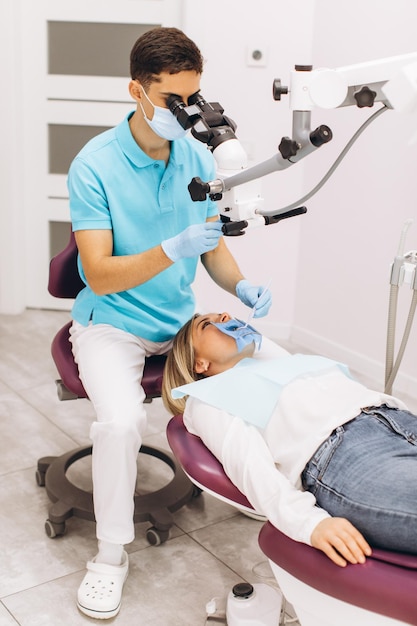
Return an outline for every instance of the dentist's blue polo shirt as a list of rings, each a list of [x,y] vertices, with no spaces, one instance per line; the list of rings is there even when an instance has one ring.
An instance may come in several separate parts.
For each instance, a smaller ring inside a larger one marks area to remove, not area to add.
[[[216,204],[208,199],[202,202],[193,202],[188,191],[188,185],[193,177],[198,176],[206,182],[215,178],[214,158],[205,145],[189,137],[173,141],[168,165],[163,161],[152,159],[141,150],[132,136],[129,125],[130,113],[122,123],[90,140],[71,163],[68,179],[72,227],[74,231],[92,229],[109,229],[113,231],[114,255],[136,254],[158,245],[164,240],[176,235],[192,224],[201,223],[218,214]],[[94,294],[88,285],[77,295],[72,311],[73,318],[83,325],[102,323],[109,324],[149,340],[158,342],[171,339],[194,312],[195,302],[191,286],[194,280],[199,257],[180,260],[144,284],[122,292],[102,296]],[[79,259],[79,268],[83,281],[87,282]]]

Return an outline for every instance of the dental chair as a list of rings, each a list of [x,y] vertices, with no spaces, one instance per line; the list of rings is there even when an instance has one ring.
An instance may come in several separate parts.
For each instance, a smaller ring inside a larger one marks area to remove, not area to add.
[[[291,540],[266,521],[259,534],[259,547],[268,559],[277,582],[286,599],[293,605],[302,626],[404,626],[408,624],[417,626],[417,557],[375,549],[364,565],[348,565],[344,568],[335,565],[320,551],[305,544]],[[174,454],[191,480],[202,489],[242,510],[254,511],[247,499],[230,481],[219,462],[198,437],[189,433],[184,426],[182,415],[177,415],[170,420],[167,427],[168,442]]]
[[[82,490],[68,479],[67,472],[71,465],[92,453],[92,446],[83,446],[57,457],[44,457],[38,460],[36,475],[38,486],[45,486],[49,498],[52,502],[45,525],[46,534],[51,538],[63,535],[66,529],[66,520],[72,516],[94,521],[93,497],[91,491]],[[172,479],[162,487],[153,492],[148,492],[134,497],[134,523],[150,521],[152,525],[146,532],[146,538],[151,545],[159,545],[168,539],[170,528],[173,524],[172,514],[199,493],[187,477],[170,452],[143,444],[138,452],[158,459],[168,466],[173,475]],[[73,358],[69,336],[70,322],[59,330],[52,342],[51,353],[60,377],[56,382],[58,395],[60,401],[88,397],[79,378],[77,366]],[[84,286],[77,269],[77,246],[72,232],[69,242],[65,249],[51,260],[50,266],[48,290],[53,296],[61,298],[74,298]],[[146,359],[142,382],[147,403],[160,396],[163,371],[165,360],[165,356],[153,356]]]

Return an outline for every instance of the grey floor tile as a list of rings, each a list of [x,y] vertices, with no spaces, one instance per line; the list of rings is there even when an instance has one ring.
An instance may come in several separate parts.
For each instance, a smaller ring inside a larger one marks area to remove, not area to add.
[[[193,531],[189,534],[211,553],[224,563],[239,576],[243,579],[252,582],[254,577],[253,568],[267,560],[260,549],[258,543],[258,534],[263,524],[238,512],[237,515],[213,525]]]
[[[26,402],[15,391],[0,395],[0,438],[1,444],[0,467],[0,475],[8,472],[26,468],[35,464],[38,457],[48,454],[59,454],[74,447],[74,442],[58,428],[52,425],[50,421]]]
[[[241,515],[236,508],[225,502],[212,496],[211,494],[203,493],[195,498],[188,504],[187,504],[175,514],[175,523],[185,532],[190,533],[197,530],[211,527],[219,522]]]
[[[147,626],[194,626],[203,625],[205,620],[205,605],[207,601],[233,584],[236,576],[226,567],[190,538],[185,536],[171,540],[157,548],[151,547],[130,555],[130,573],[125,585],[122,609],[117,618],[106,623],[117,623],[117,626],[131,626],[135,624],[143,624]],[[96,622],[79,613],[75,605],[75,592],[84,574],[78,572],[4,598],[3,603],[15,617],[21,626],[75,626]]]
[[[0,379],[14,390],[18,390],[33,387],[49,382],[56,374],[56,369],[50,355],[50,346],[54,335],[69,318],[67,313],[55,311],[26,310],[22,315],[15,316],[11,315],[0,315]]]
[[[36,485],[34,471],[30,469],[8,474],[0,478],[0,490],[2,501],[0,516],[1,540],[0,592],[3,597],[81,569],[85,563],[85,557],[95,549],[94,525],[76,524],[72,534],[66,537],[53,540],[49,539],[44,530],[44,525],[47,515],[48,500],[45,491]]]
[[[11,388],[5,384],[0,380],[0,398],[4,395],[9,394],[11,390]]]
[[[3,604],[2,604],[0,600],[0,624],[3,626],[16,626],[18,623],[13,617]]]
[[[55,375],[48,382],[38,386],[18,391],[19,395],[31,406],[48,419],[52,424],[65,433],[78,445],[86,445],[90,443],[89,434],[92,422],[94,421],[94,411],[93,407],[88,399],[80,399],[61,401],[58,398],[54,381]]]

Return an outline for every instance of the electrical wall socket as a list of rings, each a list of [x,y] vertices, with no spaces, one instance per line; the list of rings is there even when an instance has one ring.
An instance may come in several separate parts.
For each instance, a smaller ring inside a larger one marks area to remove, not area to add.
[[[260,46],[251,45],[247,47],[246,56],[246,65],[253,67],[264,67],[267,65],[268,55],[268,51],[265,45]]]

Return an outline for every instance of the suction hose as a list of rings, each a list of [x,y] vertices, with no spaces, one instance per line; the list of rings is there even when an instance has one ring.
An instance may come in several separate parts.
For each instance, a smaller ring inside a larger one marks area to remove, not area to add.
[[[394,366],[394,351],[397,307],[399,288],[404,260],[414,252],[404,256],[405,243],[407,232],[410,227],[413,223],[414,219],[407,219],[404,223],[400,238],[398,250],[392,266],[390,283],[391,283],[389,302],[389,308],[387,334],[385,377],[385,393],[391,394],[393,384],[401,362],[410,333],[415,312],[417,299],[416,295],[417,281],[414,282],[414,292],[403,337],[398,355]]]
[[[386,359],[385,372],[385,392],[388,394],[387,387],[393,368],[394,358],[394,350],[395,334],[396,322],[397,306],[399,289],[398,285],[391,285],[390,291],[389,302],[388,324],[387,329]]]
[[[391,394],[394,381],[400,365],[411,330],[414,316],[417,305],[417,291],[414,290],[406,325],[404,333],[398,354],[394,365],[392,369],[389,374],[388,379],[386,382],[385,393]]]

